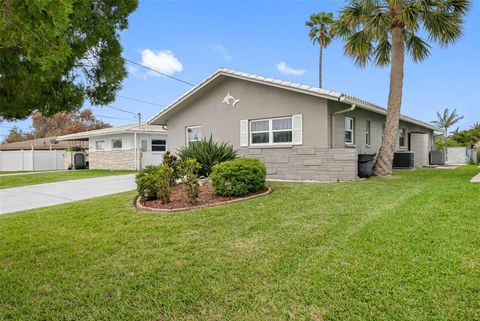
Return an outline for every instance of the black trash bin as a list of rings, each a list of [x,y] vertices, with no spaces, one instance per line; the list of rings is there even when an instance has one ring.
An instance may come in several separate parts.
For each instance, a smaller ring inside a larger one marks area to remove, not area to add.
[[[359,154],[358,157],[358,176],[361,178],[367,178],[371,176],[372,176],[373,162],[376,154]]]

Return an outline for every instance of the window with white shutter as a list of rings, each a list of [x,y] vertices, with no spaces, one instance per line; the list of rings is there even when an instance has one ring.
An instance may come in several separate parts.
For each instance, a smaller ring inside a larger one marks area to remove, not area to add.
[[[299,115],[293,115],[292,118],[293,130],[292,134],[293,138],[291,143],[295,145],[299,145],[303,144],[303,118],[301,114]]]
[[[249,142],[248,135],[248,120],[240,120],[240,146],[248,146],[248,140]]]
[[[247,131],[249,128],[249,134],[245,135],[245,127],[245,122],[241,123],[241,134],[243,146],[247,146],[249,141],[251,146],[296,144],[302,144],[302,115],[294,115],[290,117],[286,117],[266,119],[250,120],[249,125],[247,121]]]

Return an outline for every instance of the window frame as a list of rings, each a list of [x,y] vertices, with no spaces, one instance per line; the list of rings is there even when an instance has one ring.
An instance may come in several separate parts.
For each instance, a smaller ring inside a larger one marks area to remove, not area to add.
[[[95,143],[95,150],[98,151],[104,151],[105,149],[105,140],[96,140]],[[103,148],[98,148],[98,143],[103,143]]]
[[[344,141],[346,145],[354,145],[355,143],[355,119],[352,117],[345,116],[344,130]],[[346,139],[346,135],[345,134],[347,131],[351,132],[351,141],[347,141]],[[351,125],[352,123],[351,129],[347,130],[347,125],[346,127],[347,121],[347,120],[351,120]]]
[[[292,145],[293,143],[293,116],[285,116],[283,117],[268,118],[258,119],[253,119],[249,120],[249,146],[259,146]],[[281,129],[273,130],[273,120],[283,120],[285,119],[290,119],[291,125],[291,129]],[[274,133],[278,132],[291,132],[291,142],[274,142]],[[253,133],[268,133],[268,143],[253,143]],[[256,122],[260,122],[263,121],[268,121],[268,130],[258,131],[252,132],[252,123]]]
[[[202,126],[200,125],[197,125],[193,126],[189,126],[185,127],[185,139],[186,145],[188,145],[192,142],[197,142],[202,140],[203,138]],[[195,128],[200,128],[200,137],[196,140],[191,140],[190,142],[188,135],[188,131],[189,129],[193,129]]]
[[[165,139],[158,139],[152,138],[151,141],[151,149],[152,153],[162,153],[166,152],[167,142],[167,140]],[[165,149],[161,151],[155,150],[154,150],[154,146],[163,146],[164,148]],[[154,144],[153,141],[163,141],[166,143],[164,144]]]
[[[398,138],[399,149],[400,148],[404,148],[408,147],[406,145],[406,128],[402,127],[399,127]],[[403,144],[401,144],[401,140],[403,137]],[[403,136],[402,134],[403,132]]]
[[[112,150],[119,150],[123,149],[123,139],[121,138],[112,138],[111,142],[112,144]],[[121,147],[115,147],[114,141],[120,141]]]
[[[369,147],[371,146],[371,122],[370,120],[366,120],[365,134],[365,138],[366,146]]]

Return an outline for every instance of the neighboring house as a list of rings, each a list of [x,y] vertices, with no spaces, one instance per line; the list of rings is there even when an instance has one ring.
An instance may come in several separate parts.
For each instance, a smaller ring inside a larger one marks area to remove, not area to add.
[[[143,125],[134,124],[89,131],[57,137],[59,141],[77,141],[79,140],[88,141],[89,169],[140,169],[151,164],[160,164],[163,159],[163,155],[166,150],[167,140],[167,131],[161,126]]]
[[[58,141],[56,136],[49,137],[41,138],[10,143],[0,144],[0,151],[23,150],[32,150],[30,149],[39,150],[64,150],[72,146],[76,146],[84,148],[88,148],[87,142],[75,141]]]
[[[238,149],[241,156],[260,158],[267,166],[268,179],[327,181],[347,181],[357,178],[357,153],[377,153],[382,140],[386,109],[357,98],[336,92],[226,69],[220,69],[149,120],[148,125],[167,125],[169,136],[168,149],[174,152],[180,147],[197,140],[212,135],[215,140],[228,142]],[[414,151],[417,166],[428,165],[428,154],[433,144],[433,135],[437,128],[427,123],[401,115],[397,151]]]
[[[0,145],[0,171],[32,171],[65,169],[64,162],[64,155],[67,148],[74,146],[84,148],[88,145],[84,142],[71,141],[69,142],[59,142],[55,136],[40,138],[18,142],[4,144]]]

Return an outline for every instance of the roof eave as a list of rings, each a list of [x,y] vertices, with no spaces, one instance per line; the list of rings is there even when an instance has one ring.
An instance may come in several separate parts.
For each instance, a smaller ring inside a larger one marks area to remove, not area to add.
[[[179,105],[185,101],[209,83],[221,76],[225,76],[245,80],[270,86],[297,92],[331,100],[344,102],[345,103],[354,104],[363,109],[369,110],[376,113],[386,115],[387,111],[383,108],[354,97],[333,91],[328,91],[316,88],[318,90],[312,90],[313,87],[306,85],[297,84],[289,85],[282,81],[271,81],[270,78],[261,77],[245,76],[245,73],[221,68],[188,91],[169,105],[164,109],[152,117],[146,123],[150,125],[156,121],[156,125],[167,125],[167,119],[164,117]],[[430,124],[405,116],[401,115],[399,119],[435,131],[442,131],[442,130]]]
[[[200,83],[194,87],[189,90],[184,94],[178,98],[161,111],[150,118],[145,122],[149,125],[152,125],[152,123],[158,120],[168,113],[178,105],[194,94],[204,86],[215,79],[222,74],[224,74],[220,68],[216,72],[205,79]],[[166,125],[166,123],[161,123],[161,122],[154,125]]]
[[[387,110],[383,108],[375,106],[371,104],[366,103],[360,100],[349,97],[343,96],[342,97],[341,101],[345,103],[352,104],[354,104],[363,109],[378,113],[383,115],[387,115]],[[443,130],[437,127],[421,121],[412,118],[407,116],[400,115],[400,120],[404,121],[435,131],[439,131],[443,132]]]
[[[85,134],[80,135],[74,134],[70,135],[66,135],[57,137],[58,142],[59,141],[73,141],[78,140],[87,139],[91,137],[95,137],[113,135],[127,133],[139,133],[158,134],[162,134],[166,135],[168,133],[165,131],[146,130],[138,129],[139,130],[131,129],[126,129],[126,130],[98,133],[94,133],[86,134],[89,132],[85,132]]]
[[[270,86],[288,90],[306,94],[323,98],[336,100],[342,95],[334,92],[325,93],[308,90],[311,86],[304,85],[304,87],[293,87],[285,85],[280,82],[276,83],[270,82],[264,79],[252,78],[243,76],[241,72],[225,72],[224,69],[219,69],[213,74],[188,91],[183,95],[173,102],[160,112],[150,118],[146,123],[150,125],[154,122],[161,121],[155,125],[167,125],[165,120],[159,120],[173,110],[173,109],[186,100],[209,83],[221,76],[225,76],[238,79],[245,80]]]

